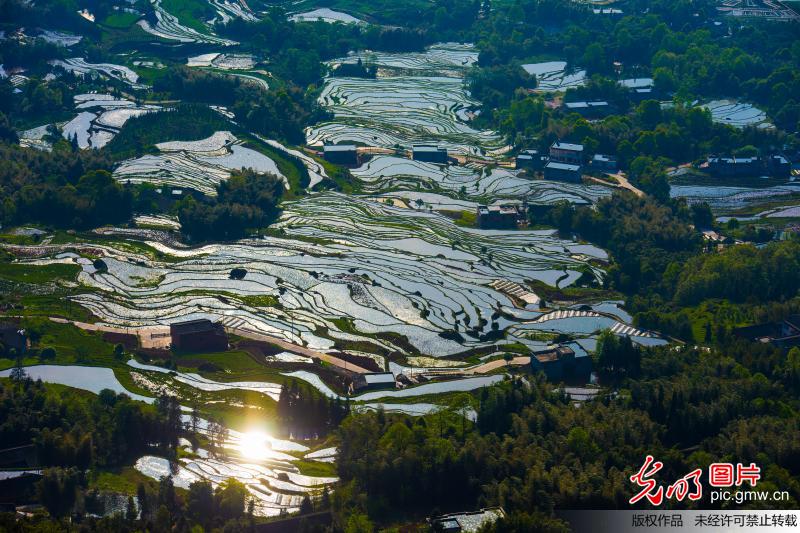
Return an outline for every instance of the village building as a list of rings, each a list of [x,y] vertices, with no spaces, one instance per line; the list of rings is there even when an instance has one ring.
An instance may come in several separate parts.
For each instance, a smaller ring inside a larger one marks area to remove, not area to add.
[[[549,161],[544,168],[544,178],[548,180],[561,181],[577,183],[581,183],[582,171],[582,167],[577,164],[571,164],[554,161]]]
[[[594,15],[601,15],[610,18],[619,18],[624,15],[624,11],[620,9],[616,8],[604,7],[591,9]]]
[[[584,353],[577,356],[573,349],[567,346],[560,345],[549,347],[545,349],[533,352],[531,356],[531,369],[534,374],[543,372],[548,380],[554,382],[568,381],[579,382],[588,382],[592,369],[591,357]]]
[[[612,106],[606,101],[579,101],[575,102],[565,102],[563,105],[565,112],[570,113],[577,113],[586,118],[599,118],[607,116],[613,112]]]
[[[768,343],[781,348],[790,348],[796,346],[800,346],[800,315],[796,314],[788,317],[781,322],[760,324],[756,325],[737,328],[733,329],[732,333],[736,337],[754,342]]]
[[[394,375],[390,372],[381,372],[377,373],[368,373],[358,374],[354,377],[352,387],[354,392],[365,392],[371,390],[388,389],[392,389],[396,388],[396,381]]]
[[[628,89],[630,98],[635,102],[639,102],[654,98],[654,80],[651,78],[632,78],[630,79],[623,79],[619,81],[620,85]]]
[[[342,165],[358,165],[358,159],[357,146],[350,144],[343,144],[341,145],[325,145],[323,148],[324,159],[329,162]]]
[[[500,518],[505,517],[505,511],[500,507],[484,508],[478,511],[454,513],[428,518],[428,521],[433,531],[444,533],[474,533],[491,524]]]
[[[618,166],[616,157],[609,155],[599,154],[595,154],[592,159],[590,164],[592,169],[603,172],[614,173],[618,171]]]
[[[580,144],[565,143],[556,140],[551,146],[549,150],[550,161],[570,164],[575,165],[582,165],[584,162],[584,146]]]
[[[412,160],[441,164],[448,164],[448,156],[446,148],[433,145],[416,145],[412,147]]]
[[[714,156],[707,159],[707,170],[712,176],[719,177],[747,177],[768,176],[788,179],[791,175],[791,164],[784,156],[775,154],[764,158],[758,157],[718,157]]]
[[[228,346],[228,338],[226,333],[222,324],[218,322],[213,322],[207,319],[197,319],[188,321],[170,324],[170,331],[172,347],[177,350],[196,352],[214,352],[227,350]]]
[[[477,208],[477,223],[479,228],[484,229],[511,229],[517,227],[518,224],[525,221],[527,217],[527,206],[523,204],[504,203],[490,206],[480,204]]]
[[[516,156],[515,163],[516,169],[526,169],[538,171],[542,170],[547,161],[547,157],[541,154],[536,150],[531,149],[522,151]]]

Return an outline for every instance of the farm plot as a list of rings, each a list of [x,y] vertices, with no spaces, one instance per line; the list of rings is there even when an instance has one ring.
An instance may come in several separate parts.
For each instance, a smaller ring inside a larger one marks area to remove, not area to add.
[[[769,121],[765,112],[756,107],[751,104],[738,102],[734,100],[716,100],[701,106],[710,111],[714,122],[730,125],[737,128],[742,128],[750,126],[766,129],[774,127]]]
[[[243,483],[255,502],[254,514],[258,516],[276,516],[286,513],[297,513],[300,509],[300,505],[305,495],[321,493],[324,487],[336,482],[337,478],[310,477],[300,474],[297,468],[291,464],[292,456],[284,453],[280,459],[256,461],[248,457],[243,457],[238,460],[220,459],[204,453],[205,457],[183,458],[175,465],[171,466],[167,459],[155,456],[144,456],[137,461],[136,469],[154,479],[159,479],[163,476],[172,474],[172,479],[177,487],[187,489],[192,482],[205,479],[216,486],[226,479],[234,478]],[[176,467],[177,473],[171,470]]]
[[[475,65],[478,59],[478,51],[472,44],[450,43],[439,43],[428,47],[425,52],[399,54],[382,52],[364,51],[350,53],[346,58],[331,61],[330,65],[334,68],[340,63],[355,63],[359,60],[368,65],[373,65],[378,67],[378,77],[387,77],[408,74],[418,76],[425,75],[455,77],[463,77],[465,70]]]
[[[187,58],[187,66],[192,67],[211,67],[226,70],[246,70],[251,69],[256,65],[253,56],[248,54],[209,53]]]
[[[459,118],[465,111],[478,106],[478,102],[469,97],[461,79],[444,77],[393,77],[375,79],[353,78],[329,78],[319,98],[320,104],[334,114],[334,120],[306,129],[307,144],[318,147],[326,143],[350,142],[372,146],[391,147],[433,142],[459,153],[479,154],[502,148],[502,139],[494,131],[477,131]]]
[[[79,149],[91,148],[98,149],[106,145],[119,131],[130,118],[138,116],[161,109],[157,106],[147,105],[140,106],[129,100],[118,98],[108,94],[79,94],[74,97],[75,104],[78,111],[77,116],[62,127],[62,136],[66,139],[76,139]]]
[[[511,198],[518,200],[526,196],[529,202],[540,204],[551,204],[560,200],[566,200],[578,204],[594,203],[600,198],[610,194],[610,189],[601,185],[570,184],[559,182],[527,179],[518,176],[518,172],[501,168],[483,169],[452,165],[444,166],[392,156],[376,156],[360,167],[350,172],[362,182],[364,191],[372,194],[398,190],[442,192],[447,195],[459,194],[463,198],[487,202],[498,199]]]
[[[250,169],[262,173],[270,173],[282,178],[287,189],[290,184],[272,159],[261,153],[241,145],[239,140],[230,132],[217,132],[209,138],[197,141],[173,141],[156,144],[161,153],[157,155],[148,155],[125,161],[115,169],[114,176],[118,181],[133,183],[149,182],[158,185],[193,189],[208,195],[216,195],[216,187],[220,182],[229,178],[233,170]]]
[[[235,41],[222,38],[212,34],[211,29],[206,33],[202,33],[192,28],[182,25],[177,17],[166,11],[161,5],[161,0],[152,0],[152,5],[156,22],[153,24],[146,20],[141,20],[137,23],[144,31],[158,37],[169,40],[173,40],[185,43],[203,43],[214,44],[224,46],[233,46],[239,44]]]
[[[458,153],[482,154],[503,148],[502,138],[494,132],[476,130],[466,123],[469,111],[478,107],[479,103],[470,97],[463,83],[463,74],[466,68],[474,62],[476,54],[468,45],[441,45],[429,48],[425,53],[352,55],[332,63],[353,62],[360,58],[379,67],[377,79],[334,77],[328,78],[319,100],[320,104],[334,114],[334,120],[306,129],[307,144],[314,146],[330,143],[351,142],[372,146],[393,147],[397,145],[406,147],[420,143],[436,143]]]
[[[766,187],[691,185],[671,185],[670,194],[673,198],[685,198],[689,204],[694,204],[706,202],[716,214],[726,214],[748,206],[760,204],[784,196],[795,194],[800,194],[800,184],[793,182]]]
[[[228,429],[218,454],[212,454],[203,449],[192,450],[187,440],[182,442],[188,455],[172,466],[166,458],[148,455],[139,458],[135,465],[137,470],[155,479],[172,474],[176,486],[187,489],[190,483],[197,480],[208,480],[215,486],[232,477],[244,483],[256,503],[254,512],[260,516],[274,516],[286,512],[297,512],[305,494],[316,494],[337,481],[335,477],[319,477],[303,475],[294,463],[300,456],[309,461],[328,462],[335,456],[335,448],[311,452],[307,446],[293,441],[275,438],[257,430],[244,432]],[[156,398],[139,395],[128,390],[119,382],[111,368],[82,366],[38,365],[25,368],[27,375],[46,382],[60,384],[89,391],[98,394],[103,388],[126,394],[135,400],[152,403]],[[152,376],[166,375],[168,371],[162,368],[139,365],[147,368],[147,374],[132,372],[132,376],[137,384],[149,383],[155,386],[160,381]],[[196,428],[199,433],[209,433],[209,421],[198,419]],[[251,385],[256,387],[280,389],[280,385],[264,382]],[[204,383],[200,381],[186,380],[190,388]],[[187,425],[192,426],[191,416],[184,413],[183,418]],[[7,377],[12,370],[0,371],[0,377]],[[165,393],[171,392],[162,388],[151,392]],[[221,390],[197,387],[199,391]],[[194,375],[178,373],[178,377]]]
[[[55,45],[63,47],[70,47],[78,43],[82,40],[82,36],[66,32],[51,30],[41,30],[37,37]]]
[[[198,55],[187,59],[187,66],[206,69],[224,75],[237,77],[248,83],[255,84],[266,90],[269,90],[269,82],[265,79],[271,75],[263,69],[255,69],[256,61],[252,55],[246,54],[228,54],[217,52]]]
[[[244,1],[236,0],[232,1],[228,0],[209,0],[209,2],[216,10],[217,16],[211,23],[217,22],[217,17],[221,23],[226,24],[230,21],[236,18],[251,22],[258,20],[254,13],[250,9]]]
[[[551,61],[538,63],[525,64],[521,67],[529,74],[536,76],[537,80],[536,92],[564,91],[569,88],[581,86],[585,83],[586,77],[586,71],[581,69],[568,69],[566,61]]]
[[[228,245],[210,245],[195,249],[175,248],[151,241],[148,245],[179,260],[165,263],[131,253],[106,249],[107,273],[80,273],[80,283],[100,289],[74,298],[107,323],[136,327],[204,317],[222,320],[229,325],[259,332],[322,350],[331,349],[337,341],[364,341],[372,344],[376,350],[408,351],[408,347],[393,345],[383,334],[403,334],[416,352],[434,356],[456,353],[493,342],[480,339],[496,329],[502,331],[511,323],[497,314],[502,308],[518,313],[509,297],[489,285],[497,279],[519,282],[534,279],[561,286],[578,278],[588,256],[602,261],[607,258],[603,250],[555,238],[552,231],[485,231],[460,228],[442,216],[395,207],[329,192],[288,204],[275,228],[290,238],[271,237]],[[271,308],[256,305],[251,296],[274,296],[280,304]],[[230,280],[229,271],[238,266],[249,272],[243,280]],[[529,319],[539,315],[534,312],[525,312]],[[460,332],[442,337],[440,332]]]
[[[41,126],[40,126],[23,131],[18,133],[20,146],[32,148],[50,152],[52,149],[52,144],[44,138],[49,134],[51,124],[46,124]]]
[[[347,24],[364,24],[364,21],[346,13],[333,10],[329,8],[320,8],[300,13],[296,13],[289,16],[289,20],[296,22],[310,22],[321,21],[331,23],[341,22]]]
[[[98,76],[112,79],[123,82],[136,89],[144,89],[148,87],[138,83],[139,78],[138,74],[126,66],[108,63],[90,63],[82,58],[70,58],[63,60],[52,60],[48,62],[53,66],[62,68],[79,76]]]

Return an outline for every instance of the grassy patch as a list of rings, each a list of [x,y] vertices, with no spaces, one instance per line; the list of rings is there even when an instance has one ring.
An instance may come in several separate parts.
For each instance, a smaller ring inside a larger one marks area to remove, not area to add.
[[[299,460],[291,462],[299,469],[301,474],[310,476],[321,477],[336,477],[337,475],[335,463],[330,463],[306,460]]]
[[[34,317],[23,319],[21,325],[27,330],[34,341],[33,348],[53,347],[57,353],[55,359],[44,361],[49,364],[69,365],[76,364],[113,367],[121,364],[113,355],[114,345],[103,340],[101,334],[82,330],[73,325],[56,323],[44,318]],[[43,363],[31,350],[23,360],[23,365],[34,365]],[[13,361],[6,359],[0,359],[0,368],[4,369],[13,366]]]
[[[0,263],[0,279],[10,280],[8,281],[42,284],[56,281],[57,280],[74,280],[81,269],[79,265],[71,264],[33,265],[28,264],[10,263]]]
[[[33,317],[38,316],[45,317],[56,316],[78,321],[91,323],[97,320],[87,309],[77,304],[62,296],[54,295],[23,295],[18,302],[24,307],[23,315]]]
[[[200,140],[208,137],[217,131],[231,130],[230,123],[213,110],[204,105],[196,104],[180,104],[172,110],[150,113],[130,119],[118,135],[107,145],[106,149],[117,160],[123,159],[139,155],[143,152],[154,152],[158,150],[153,146],[160,142],[177,140],[186,141]]]
[[[243,351],[232,350],[225,352],[193,354],[177,354],[175,360],[180,370],[197,371],[204,365],[211,365],[223,369],[219,371],[203,372],[203,376],[220,381],[238,381],[255,376],[267,376],[272,374],[267,367],[257,362],[247,353]]]
[[[297,159],[264,143],[251,135],[241,132],[239,133],[240,137],[246,141],[245,146],[253,149],[267,156],[273,160],[280,171],[288,180],[290,187],[289,191],[284,191],[283,200],[290,200],[302,196],[309,182],[309,175],[303,163]]]
[[[136,14],[124,12],[114,12],[105,19],[101,24],[110,28],[119,29],[125,29],[133,25],[140,18]]]
[[[599,288],[588,288],[571,286],[563,288],[559,288],[553,287],[539,280],[529,280],[527,283],[532,291],[541,297],[547,302],[552,301],[566,301],[619,300],[623,300],[624,296],[616,291]]]
[[[162,5],[164,10],[177,17],[181,24],[196,30],[202,33],[208,33],[208,29],[202,21],[207,19],[213,17],[213,12],[207,4],[194,0],[163,0]]]
[[[464,227],[477,227],[477,213],[473,211],[462,211],[458,213],[457,218],[453,218],[454,223],[459,226]]]
[[[150,484],[152,480],[131,466],[119,468],[93,472],[89,478],[89,488],[101,491],[116,492],[135,496],[139,482],[140,483]]]
[[[271,295],[246,295],[244,296],[240,296],[240,300],[246,305],[254,307],[275,307],[279,304],[277,296]]]

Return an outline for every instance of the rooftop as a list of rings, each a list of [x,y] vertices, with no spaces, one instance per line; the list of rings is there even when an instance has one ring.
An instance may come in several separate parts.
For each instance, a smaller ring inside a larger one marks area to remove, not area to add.
[[[325,145],[323,148],[324,152],[331,152],[352,151],[356,151],[356,146],[351,144],[342,144],[340,145]]]
[[[213,322],[208,319],[197,319],[183,322],[179,322],[170,324],[171,330],[175,333],[181,334],[196,333],[216,330],[222,326],[220,324]]]
[[[631,89],[649,88],[653,86],[654,82],[652,78],[634,78],[630,79],[624,79],[619,81],[620,84],[625,87]]]
[[[383,373],[368,373],[362,374],[364,378],[366,383],[371,385],[380,384],[395,384],[395,378],[393,374],[389,372]]]
[[[573,349],[567,346],[551,346],[545,350],[535,351],[533,352],[533,356],[541,363],[557,361],[559,358],[576,355]]]
[[[551,161],[545,165],[545,169],[546,168],[569,171],[580,171],[581,167],[580,165],[576,165]]]
[[[551,148],[570,151],[575,151],[582,152],[584,149],[583,145],[579,144],[566,143],[558,141],[555,141],[551,146]]]
[[[446,151],[446,148],[441,147],[434,145],[414,145],[411,149],[415,152],[437,152]]]
[[[504,214],[517,214],[519,210],[519,206],[515,204],[500,204],[496,205],[489,205],[491,206],[482,205],[478,206],[479,214],[487,214],[490,212],[496,212]]]
[[[610,105],[605,101],[580,101],[576,102],[568,102],[564,103],[564,106],[570,109],[580,109],[596,107],[604,107]],[[574,146],[581,146],[582,150],[582,145],[571,145]]]
[[[750,164],[757,163],[760,159],[757,157],[709,157],[708,159],[709,163],[738,164]]]
[[[594,161],[605,162],[614,162],[616,161],[616,157],[614,156],[602,154],[596,154],[592,157]]]

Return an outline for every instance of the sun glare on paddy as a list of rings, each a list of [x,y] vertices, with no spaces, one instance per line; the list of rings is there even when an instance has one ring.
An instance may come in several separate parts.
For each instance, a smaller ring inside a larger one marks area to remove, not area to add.
[[[252,430],[242,433],[239,444],[239,451],[243,457],[252,460],[262,460],[267,458],[271,451],[271,447],[268,436],[265,432],[258,430]]]

